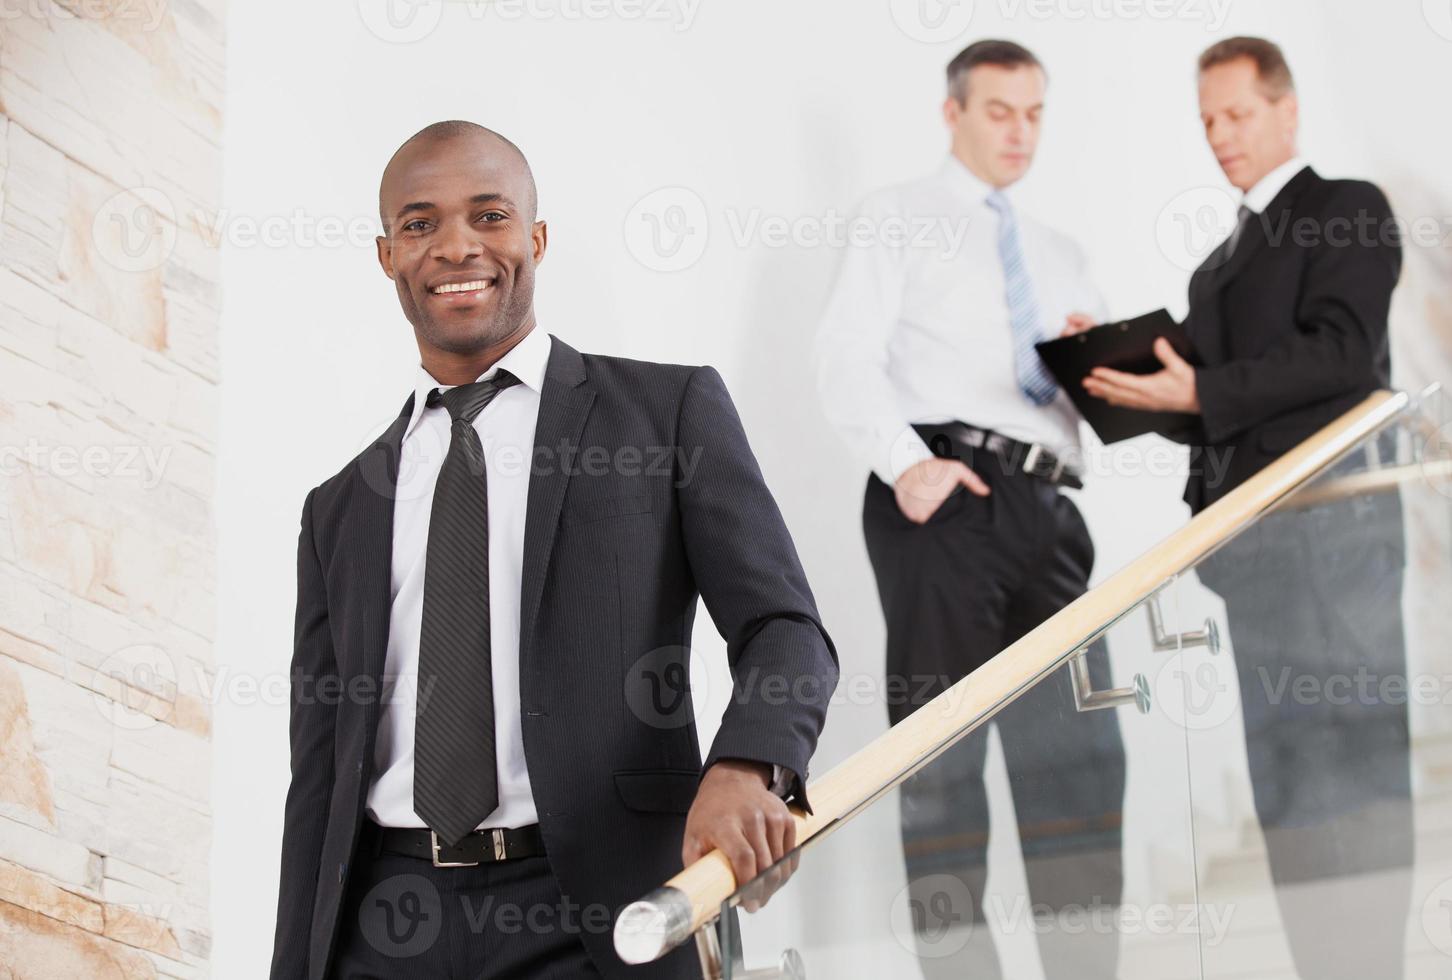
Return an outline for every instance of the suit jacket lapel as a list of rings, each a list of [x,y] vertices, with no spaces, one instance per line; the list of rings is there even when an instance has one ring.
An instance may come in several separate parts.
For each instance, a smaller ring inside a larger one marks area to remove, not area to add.
[[[1219,290],[1223,289],[1247,267],[1253,257],[1267,241],[1267,224],[1275,221],[1276,213],[1272,208],[1268,208],[1264,213],[1253,215],[1242,232],[1236,248],[1224,262],[1219,269],[1212,272],[1214,289]]]
[[[1283,244],[1291,233],[1292,207],[1296,199],[1315,175],[1311,167],[1305,167],[1289,180],[1262,213],[1254,216],[1243,232],[1235,250],[1216,275],[1214,285],[1216,289],[1223,289],[1241,273],[1273,236],[1278,245]]]
[[[581,354],[551,334],[552,345],[541,396],[532,456],[527,503],[521,588],[520,665],[527,663],[533,648],[536,621],[569,474],[565,467],[579,467],[580,436],[596,395],[594,387],[588,384]]]
[[[401,445],[412,410],[414,395],[410,393],[399,415],[386,431],[359,457],[356,486],[351,509],[350,533],[346,533],[340,546],[349,550],[348,560],[357,570],[357,587],[366,600],[360,605],[364,617],[361,633],[362,669],[379,692],[385,666],[391,609],[391,570],[394,509]],[[381,697],[367,699],[370,737],[375,727]]]
[[[1194,274],[1189,285],[1190,314],[1186,322],[1191,341],[1202,364],[1212,366],[1222,363],[1228,358],[1228,330],[1220,318],[1221,292],[1250,266],[1252,260],[1274,238],[1279,245],[1290,233],[1294,202],[1315,177],[1314,171],[1307,166],[1297,173],[1281,190],[1263,212],[1252,219],[1242,233],[1236,249],[1227,260],[1225,256],[1228,240],[1217,247]]]

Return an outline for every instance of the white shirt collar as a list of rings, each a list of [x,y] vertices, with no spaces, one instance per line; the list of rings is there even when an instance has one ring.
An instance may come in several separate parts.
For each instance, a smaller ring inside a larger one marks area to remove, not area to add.
[[[994,188],[974,174],[963,162],[950,152],[939,169],[939,175],[949,186],[952,191],[970,205],[978,205],[983,203]]]
[[[1242,204],[1257,214],[1263,213],[1288,182],[1308,164],[1298,154],[1274,169],[1263,177],[1249,190],[1243,195]]]
[[[552,345],[551,336],[537,325],[520,341],[475,381],[491,378],[501,368],[506,369],[537,394],[541,393]],[[425,409],[428,392],[435,387],[445,391],[454,386],[441,384],[420,364],[415,375],[414,398],[410,419],[404,433],[405,439],[417,424]]]

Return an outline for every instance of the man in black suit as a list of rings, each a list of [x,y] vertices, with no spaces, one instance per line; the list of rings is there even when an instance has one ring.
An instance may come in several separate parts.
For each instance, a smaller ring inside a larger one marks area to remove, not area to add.
[[[285,810],[273,980],[370,977],[692,976],[695,954],[686,948],[627,974],[610,941],[616,911],[717,847],[745,882],[795,845],[787,799],[805,807],[804,782],[837,675],[836,657],[780,513],[764,483],[727,391],[715,369],[583,354],[536,328],[532,285],[547,244],[528,164],[513,143],[475,124],[448,121],[421,130],[395,153],[381,180],[379,258],[413,327],[421,356],[415,390],[384,435],[306,497],[301,524],[291,718],[292,779]],[[698,594],[725,640],[735,687],[703,772],[688,683],[689,644]]]
[[[1270,512],[1199,566],[1200,580],[1224,598],[1235,655],[1254,795],[1288,939],[1301,977],[1317,980],[1401,977],[1413,849],[1406,699],[1382,694],[1407,681],[1400,601],[1405,548],[1399,496],[1385,493]],[[1191,277],[1186,328],[1200,362],[1193,367],[1160,340],[1161,372],[1141,377],[1098,368],[1084,386],[1115,405],[1196,413],[1200,424],[1183,438],[1192,446],[1185,501],[1197,513],[1375,391],[1390,384],[1387,314],[1400,266],[1399,235],[1386,197],[1370,182],[1324,179],[1296,156],[1297,102],[1290,71],[1277,45],[1243,36],[1212,45],[1200,58],[1200,108],[1210,146],[1230,182],[1245,193],[1238,226]],[[1393,448],[1384,437],[1336,466],[1341,471],[1364,469]],[[1358,677],[1373,678],[1372,698],[1338,694]],[[1204,465],[1211,451],[1224,466]]]

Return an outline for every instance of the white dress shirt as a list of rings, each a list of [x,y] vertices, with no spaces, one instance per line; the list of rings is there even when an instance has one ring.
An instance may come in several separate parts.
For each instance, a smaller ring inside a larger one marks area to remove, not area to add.
[[[816,380],[827,417],[843,435],[857,459],[890,485],[908,467],[933,454],[909,424],[959,420],[1027,442],[1039,442],[1062,456],[1079,448],[1078,414],[1062,390],[1048,406],[1036,406],[1019,387],[1014,361],[1014,344],[998,242],[999,216],[985,202],[991,189],[951,153],[934,175],[869,194],[854,221],[870,229],[886,229],[863,244],[847,244],[836,283],[820,321],[814,354]],[[1015,209],[1022,252],[1036,294],[1044,339],[1057,337],[1071,312],[1084,312],[1102,321],[1104,305],[1087,278],[1085,256],[1074,242]]]
[[[1248,191],[1243,195],[1242,204],[1257,214],[1262,214],[1276,196],[1294,176],[1307,166],[1306,160],[1299,156],[1294,157],[1271,171],[1263,177]]]
[[[500,391],[473,421],[484,451],[487,485],[491,661],[499,806],[479,827],[517,827],[538,822],[525,760],[520,713],[519,654],[523,552],[530,463],[542,387],[552,343],[549,334],[536,327],[477,380],[490,378],[500,369],[507,370],[522,382]],[[412,414],[403,438],[395,505],[391,573],[391,607],[381,711],[372,777],[366,799],[367,813],[383,826],[420,828],[426,825],[413,809],[414,746],[418,666],[427,543],[434,488],[449,445],[452,422],[445,406],[425,407],[429,389],[448,390],[420,366],[417,373]]]

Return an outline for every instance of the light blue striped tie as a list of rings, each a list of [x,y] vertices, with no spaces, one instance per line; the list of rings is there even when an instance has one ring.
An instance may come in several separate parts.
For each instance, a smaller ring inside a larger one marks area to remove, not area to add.
[[[1000,191],[994,190],[987,196],[987,205],[999,214],[998,246],[1005,282],[1007,303],[1013,337],[1016,378],[1022,391],[1036,405],[1043,406],[1053,401],[1059,388],[1046,369],[1033,346],[1042,339],[1040,315],[1031,280],[1021,250],[1015,217],[1007,199]]]

